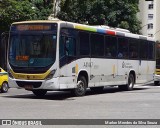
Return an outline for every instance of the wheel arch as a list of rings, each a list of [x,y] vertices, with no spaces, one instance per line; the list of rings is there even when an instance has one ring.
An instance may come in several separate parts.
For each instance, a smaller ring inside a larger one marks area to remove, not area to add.
[[[88,86],[89,79],[88,72],[85,70],[81,70],[79,73],[77,79],[77,83],[80,76],[84,76],[87,82],[87,88]]]
[[[132,70],[129,72],[129,76],[131,73],[134,77],[134,83],[136,83],[136,74],[134,70]]]

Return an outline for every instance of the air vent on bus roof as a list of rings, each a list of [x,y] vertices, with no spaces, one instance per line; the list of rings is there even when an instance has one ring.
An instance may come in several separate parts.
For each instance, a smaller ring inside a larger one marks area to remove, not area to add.
[[[109,26],[101,25],[96,25],[93,27],[97,27],[106,29],[110,29],[110,27]]]
[[[115,28],[116,31],[118,31],[130,33],[130,31],[126,29],[119,28]]]

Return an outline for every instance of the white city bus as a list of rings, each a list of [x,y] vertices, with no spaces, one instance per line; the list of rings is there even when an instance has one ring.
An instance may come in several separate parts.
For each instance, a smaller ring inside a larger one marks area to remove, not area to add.
[[[92,26],[79,24],[57,20],[51,21],[33,21],[17,22],[12,24],[10,30],[9,42],[8,57],[9,85],[14,88],[23,88],[33,92],[37,96],[41,96],[45,95],[47,91],[62,90],[71,90],[77,96],[81,96],[85,95],[87,87],[94,91],[103,90],[104,86],[118,85],[119,88],[123,90],[132,90],[135,83],[137,84],[147,82],[153,80],[155,68],[155,42],[151,38],[140,35],[130,33],[129,31],[122,31],[119,29],[113,29],[108,27]]]

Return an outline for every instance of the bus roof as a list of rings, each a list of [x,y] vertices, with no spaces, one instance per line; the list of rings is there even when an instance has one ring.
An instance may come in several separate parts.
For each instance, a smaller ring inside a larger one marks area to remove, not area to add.
[[[127,37],[140,39],[154,41],[154,39],[153,38],[142,35],[136,34],[131,33],[129,30],[118,28],[114,28],[107,26],[100,25],[98,26],[93,26],[82,24],[70,22],[64,21],[57,19],[53,19],[55,20],[37,20],[27,21],[15,22],[11,24],[14,25],[18,24],[33,23],[55,23],[64,24],[61,26],[66,27],[82,30],[87,31],[100,33],[105,34],[116,36],[122,36]]]
[[[27,21],[15,22],[11,24],[14,25],[19,24],[32,23],[49,23],[62,22],[59,20],[53,20],[55,21],[49,20],[33,20],[31,21]]]

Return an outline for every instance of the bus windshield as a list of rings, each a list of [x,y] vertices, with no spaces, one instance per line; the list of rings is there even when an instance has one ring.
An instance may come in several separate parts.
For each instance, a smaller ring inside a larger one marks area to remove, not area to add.
[[[40,68],[49,67],[55,62],[56,54],[56,42],[57,36],[56,31],[36,31],[29,30],[25,31],[11,31],[10,37],[9,48],[9,62],[12,67],[14,67],[13,69],[17,67],[28,68]]]

